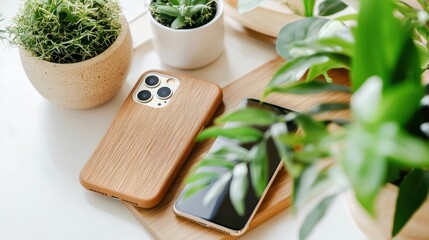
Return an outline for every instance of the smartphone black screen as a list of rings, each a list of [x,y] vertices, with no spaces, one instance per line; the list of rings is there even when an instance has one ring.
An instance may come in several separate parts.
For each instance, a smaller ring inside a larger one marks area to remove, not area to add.
[[[212,201],[208,205],[203,204],[203,200],[209,190],[211,185],[204,189],[185,199],[184,194],[190,186],[186,186],[176,202],[175,206],[178,211],[189,214],[235,231],[240,231],[245,227],[251,216],[257,206],[260,199],[251,186],[250,173],[248,177],[249,186],[247,194],[245,198],[245,212],[244,216],[240,216],[235,210],[230,200],[229,192],[229,188],[231,181],[227,184],[226,188]],[[273,141],[270,137],[266,144],[268,156],[268,171],[269,181],[273,178],[277,168],[281,163],[281,159],[277,152]],[[241,102],[239,107],[254,108],[262,108],[273,112],[279,115],[290,113],[291,110],[267,103],[260,104],[259,100],[251,99],[246,99]],[[235,141],[218,137],[209,152],[214,152],[225,146],[238,143]],[[227,171],[225,168],[217,167],[201,167],[197,171],[207,171],[223,173]],[[296,127],[292,123],[288,124],[288,131],[296,131]],[[253,147],[254,143],[240,145],[244,148],[249,149]],[[266,131],[268,127],[258,127],[261,131]],[[225,128],[231,127],[233,123],[226,123]]]

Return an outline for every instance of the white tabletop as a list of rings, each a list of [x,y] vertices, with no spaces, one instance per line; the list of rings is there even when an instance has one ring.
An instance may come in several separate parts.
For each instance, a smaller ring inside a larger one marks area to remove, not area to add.
[[[101,107],[84,111],[67,110],[52,104],[39,95],[30,83],[22,68],[17,49],[5,46],[0,43],[0,222],[0,239],[41,239],[45,240],[58,239],[122,239],[133,240],[153,239],[150,235],[131,213],[121,203],[85,190],[79,183],[79,172],[98,143],[124,99],[142,72],[154,68],[183,72],[189,75],[215,82],[223,86],[235,80],[276,56],[274,46],[250,37],[231,19],[226,18],[226,49],[220,58],[207,67],[192,71],[184,71],[171,68],[161,63],[152,46],[150,28],[145,15],[132,22],[131,27],[135,47],[133,64],[124,86],[115,98]],[[350,219],[342,197],[340,197],[314,232],[309,239],[346,239],[355,240],[366,239]],[[290,210],[285,210],[241,238],[243,239],[296,239],[303,214],[293,215]],[[129,19],[135,19],[141,12],[134,10],[143,5],[141,0],[123,1],[125,12]],[[10,1],[0,0],[0,10],[3,15],[10,18],[16,13],[19,1]]]

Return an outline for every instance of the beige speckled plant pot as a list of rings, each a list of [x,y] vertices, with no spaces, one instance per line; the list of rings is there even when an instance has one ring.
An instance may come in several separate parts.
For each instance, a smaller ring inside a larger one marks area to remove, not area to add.
[[[20,48],[20,57],[26,74],[30,81],[40,94],[50,101],[67,108],[76,109],[86,109],[98,106],[106,102],[115,96],[123,84],[132,62],[132,40],[128,24],[124,16],[120,16],[120,20],[122,29],[116,41],[106,50],[99,55],[83,62],[67,64],[59,64],[41,60],[33,56],[26,50]]]
[[[354,221],[370,240],[383,240],[392,239],[390,234],[392,230],[394,213],[396,204],[396,200],[399,188],[389,183],[387,186],[383,188],[378,197],[376,203],[376,219],[369,216],[366,212],[359,204],[355,198],[353,193],[348,193],[346,204],[348,205],[349,212]],[[409,239],[418,240],[429,239],[429,200],[428,198],[401,231],[394,239],[397,240],[402,240]]]

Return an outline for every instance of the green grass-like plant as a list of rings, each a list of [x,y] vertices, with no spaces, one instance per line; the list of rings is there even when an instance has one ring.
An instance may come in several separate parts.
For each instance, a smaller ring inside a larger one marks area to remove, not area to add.
[[[155,20],[165,26],[170,27],[174,29],[190,29],[199,27],[204,25],[211,21],[215,17],[217,9],[215,1],[211,0],[154,0],[150,5],[149,9],[151,13]]]
[[[13,23],[7,30],[10,38],[9,40],[11,44],[23,48],[32,53],[32,55],[46,61],[57,63],[74,63],[84,61],[92,58],[100,54],[113,44],[120,32],[121,26],[119,19],[120,11],[118,0],[82,0],[78,1],[72,0],[25,0]]]
[[[4,29],[0,28],[0,41],[4,40],[5,38],[6,31]],[[0,24],[3,20],[4,22],[4,19],[0,13]]]

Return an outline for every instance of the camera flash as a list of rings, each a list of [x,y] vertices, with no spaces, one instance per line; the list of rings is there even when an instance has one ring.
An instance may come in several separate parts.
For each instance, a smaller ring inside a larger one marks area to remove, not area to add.
[[[168,79],[166,83],[170,86],[174,85],[175,83],[175,79],[169,78],[171,79]]]

